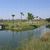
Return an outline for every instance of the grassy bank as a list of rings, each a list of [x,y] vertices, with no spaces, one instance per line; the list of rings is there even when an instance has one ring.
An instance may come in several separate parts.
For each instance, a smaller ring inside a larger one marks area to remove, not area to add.
[[[40,27],[38,25],[34,25],[28,24],[20,24],[18,25],[14,26],[16,25],[12,26],[14,25],[9,25],[6,27],[4,28],[7,30],[17,31],[21,31],[30,30]]]
[[[39,27],[46,24],[48,22],[41,20],[39,21],[33,21],[33,23],[29,21],[14,21],[14,24],[13,21],[8,21],[2,22],[6,25],[5,28],[6,30],[19,31],[31,30]]]
[[[29,39],[31,40],[26,40],[22,42],[20,47],[15,50],[50,50],[50,31],[48,34],[48,32],[40,39],[35,38],[37,39],[33,38]]]

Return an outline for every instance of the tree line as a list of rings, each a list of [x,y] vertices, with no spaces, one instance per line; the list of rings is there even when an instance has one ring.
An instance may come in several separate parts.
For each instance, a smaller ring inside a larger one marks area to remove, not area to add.
[[[34,17],[34,15],[32,13],[28,12],[27,15],[27,19],[29,20],[33,20],[34,18],[38,18],[38,16]],[[24,13],[22,12],[20,12],[21,16],[21,20],[22,20],[22,16],[24,16]],[[12,19],[14,19],[15,15],[16,14],[12,14]]]

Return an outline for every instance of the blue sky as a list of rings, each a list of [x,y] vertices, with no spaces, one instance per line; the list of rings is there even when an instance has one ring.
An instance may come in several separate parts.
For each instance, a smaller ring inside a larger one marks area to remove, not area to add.
[[[11,15],[14,14],[15,14],[15,19],[20,19],[20,12],[22,12],[26,15],[22,18],[26,18],[27,17],[27,13],[30,12],[35,16],[38,16],[44,18],[50,17],[50,0],[0,0],[0,19],[11,19],[12,18]]]

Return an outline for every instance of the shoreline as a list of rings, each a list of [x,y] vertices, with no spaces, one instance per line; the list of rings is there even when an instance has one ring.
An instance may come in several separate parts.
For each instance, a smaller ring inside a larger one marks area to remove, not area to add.
[[[5,30],[7,30],[19,32],[24,31],[33,30],[39,27],[39,26],[34,25],[34,26],[25,27],[21,28],[23,27],[19,28],[15,29],[16,28],[9,28],[11,29],[6,28]]]

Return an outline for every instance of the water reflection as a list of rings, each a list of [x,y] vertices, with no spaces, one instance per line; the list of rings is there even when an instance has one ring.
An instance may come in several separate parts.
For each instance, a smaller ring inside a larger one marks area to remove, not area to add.
[[[34,30],[25,31],[21,32],[17,32],[7,31],[0,31],[0,48],[14,48],[14,49],[19,46],[21,42],[25,40],[29,40],[34,37],[37,38],[39,38],[45,34],[45,33],[50,31],[50,29],[49,29],[44,26],[41,27]]]

